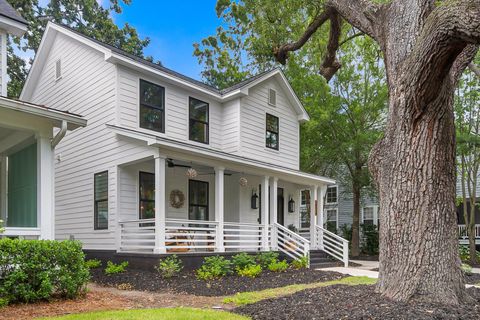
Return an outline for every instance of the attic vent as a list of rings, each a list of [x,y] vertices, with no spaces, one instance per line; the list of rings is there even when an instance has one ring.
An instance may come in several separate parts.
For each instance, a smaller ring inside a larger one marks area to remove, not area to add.
[[[62,75],[61,65],[61,61],[59,58],[56,62],[55,69],[55,80],[59,80],[60,79]]]
[[[276,91],[273,89],[269,89],[269,98],[268,103],[271,105],[276,106]]]

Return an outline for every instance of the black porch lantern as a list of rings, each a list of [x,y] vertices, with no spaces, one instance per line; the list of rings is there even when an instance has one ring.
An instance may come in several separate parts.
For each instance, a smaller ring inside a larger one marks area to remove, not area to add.
[[[258,209],[258,196],[254,190],[252,190],[251,203],[251,208],[254,209]]]
[[[295,202],[290,196],[290,199],[288,203],[288,209],[289,213],[291,213],[295,212]]]

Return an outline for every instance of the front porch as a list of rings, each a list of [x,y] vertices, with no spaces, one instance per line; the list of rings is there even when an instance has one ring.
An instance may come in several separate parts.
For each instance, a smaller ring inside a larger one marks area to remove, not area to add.
[[[462,245],[468,245],[469,241],[468,236],[467,229],[465,224],[458,224],[459,242]],[[480,224],[476,224],[475,227],[475,243],[478,245],[480,245]]]
[[[275,250],[282,252],[293,259],[309,256],[310,249],[329,249],[336,258],[344,261],[344,243],[323,231],[323,197],[326,190],[326,183],[309,184],[314,179],[290,175],[258,175],[263,171],[258,168],[240,167],[226,163],[214,167],[211,162],[201,162],[200,157],[168,154],[121,164],[116,168],[119,179],[119,215],[116,234],[117,252],[132,253],[170,254],[247,251],[252,252]],[[302,236],[298,234],[299,230],[303,231]]]

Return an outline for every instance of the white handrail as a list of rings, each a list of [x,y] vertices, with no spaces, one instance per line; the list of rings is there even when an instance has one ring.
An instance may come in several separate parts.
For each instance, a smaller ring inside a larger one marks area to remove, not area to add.
[[[309,256],[310,250],[310,241],[304,238],[292,231],[277,223],[274,223],[271,228],[272,229],[271,242],[271,246],[273,250],[278,250],[293,259],[299,259],[305,257],[308,259],[308,268],[310,265],[310,260]]]
[[[349,241],[322,227],[317,225],[315,234],[317,247],[333,257],[343,262],[345,267],[348,267],[349,260]]]

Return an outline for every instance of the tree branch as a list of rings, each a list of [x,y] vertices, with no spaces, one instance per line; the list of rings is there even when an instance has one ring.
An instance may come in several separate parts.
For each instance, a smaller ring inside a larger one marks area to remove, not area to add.
[[[295,51],[301,48],[310,38],[317,30],[319,28],[329,19],[332,12],[331,8],[326,10],[315,17],[315,18],[309,25],[302,36],[296,41],[291,43],[284,44],[280,46],[273,49],[273,53],[277,61],[284,65],[288,57],[289,51]]]
[[[320,68],[320,73],[328,82],[338,70],[341,66],[341,64],[336,58],[336,54],[339,47],[339,41],[341,34],[341,17],[336,13],[332,13],[330,20],[331,21],[329,39],[327,47],[327,52],[325,57]]]
[[[345,39],[341,42],[340,42],[339,46],[341,47],[341,46],[357,37],[365,35],[363,32],[359,32],[355,33],[351,36]]]
[[[480,67],[479,67],[471,62],[471,63],[468,64],[468,68],[478,77],[480,77]]]
[[[457,58],[454,63],[451,69],[450,73],[453,86],[456,87],[461,76],[466,68],[472,65],[475,67],[471,62],[475,57],[479,47],[472,44],[467,46]],[[480,69],[478,75],[480,78]]]

